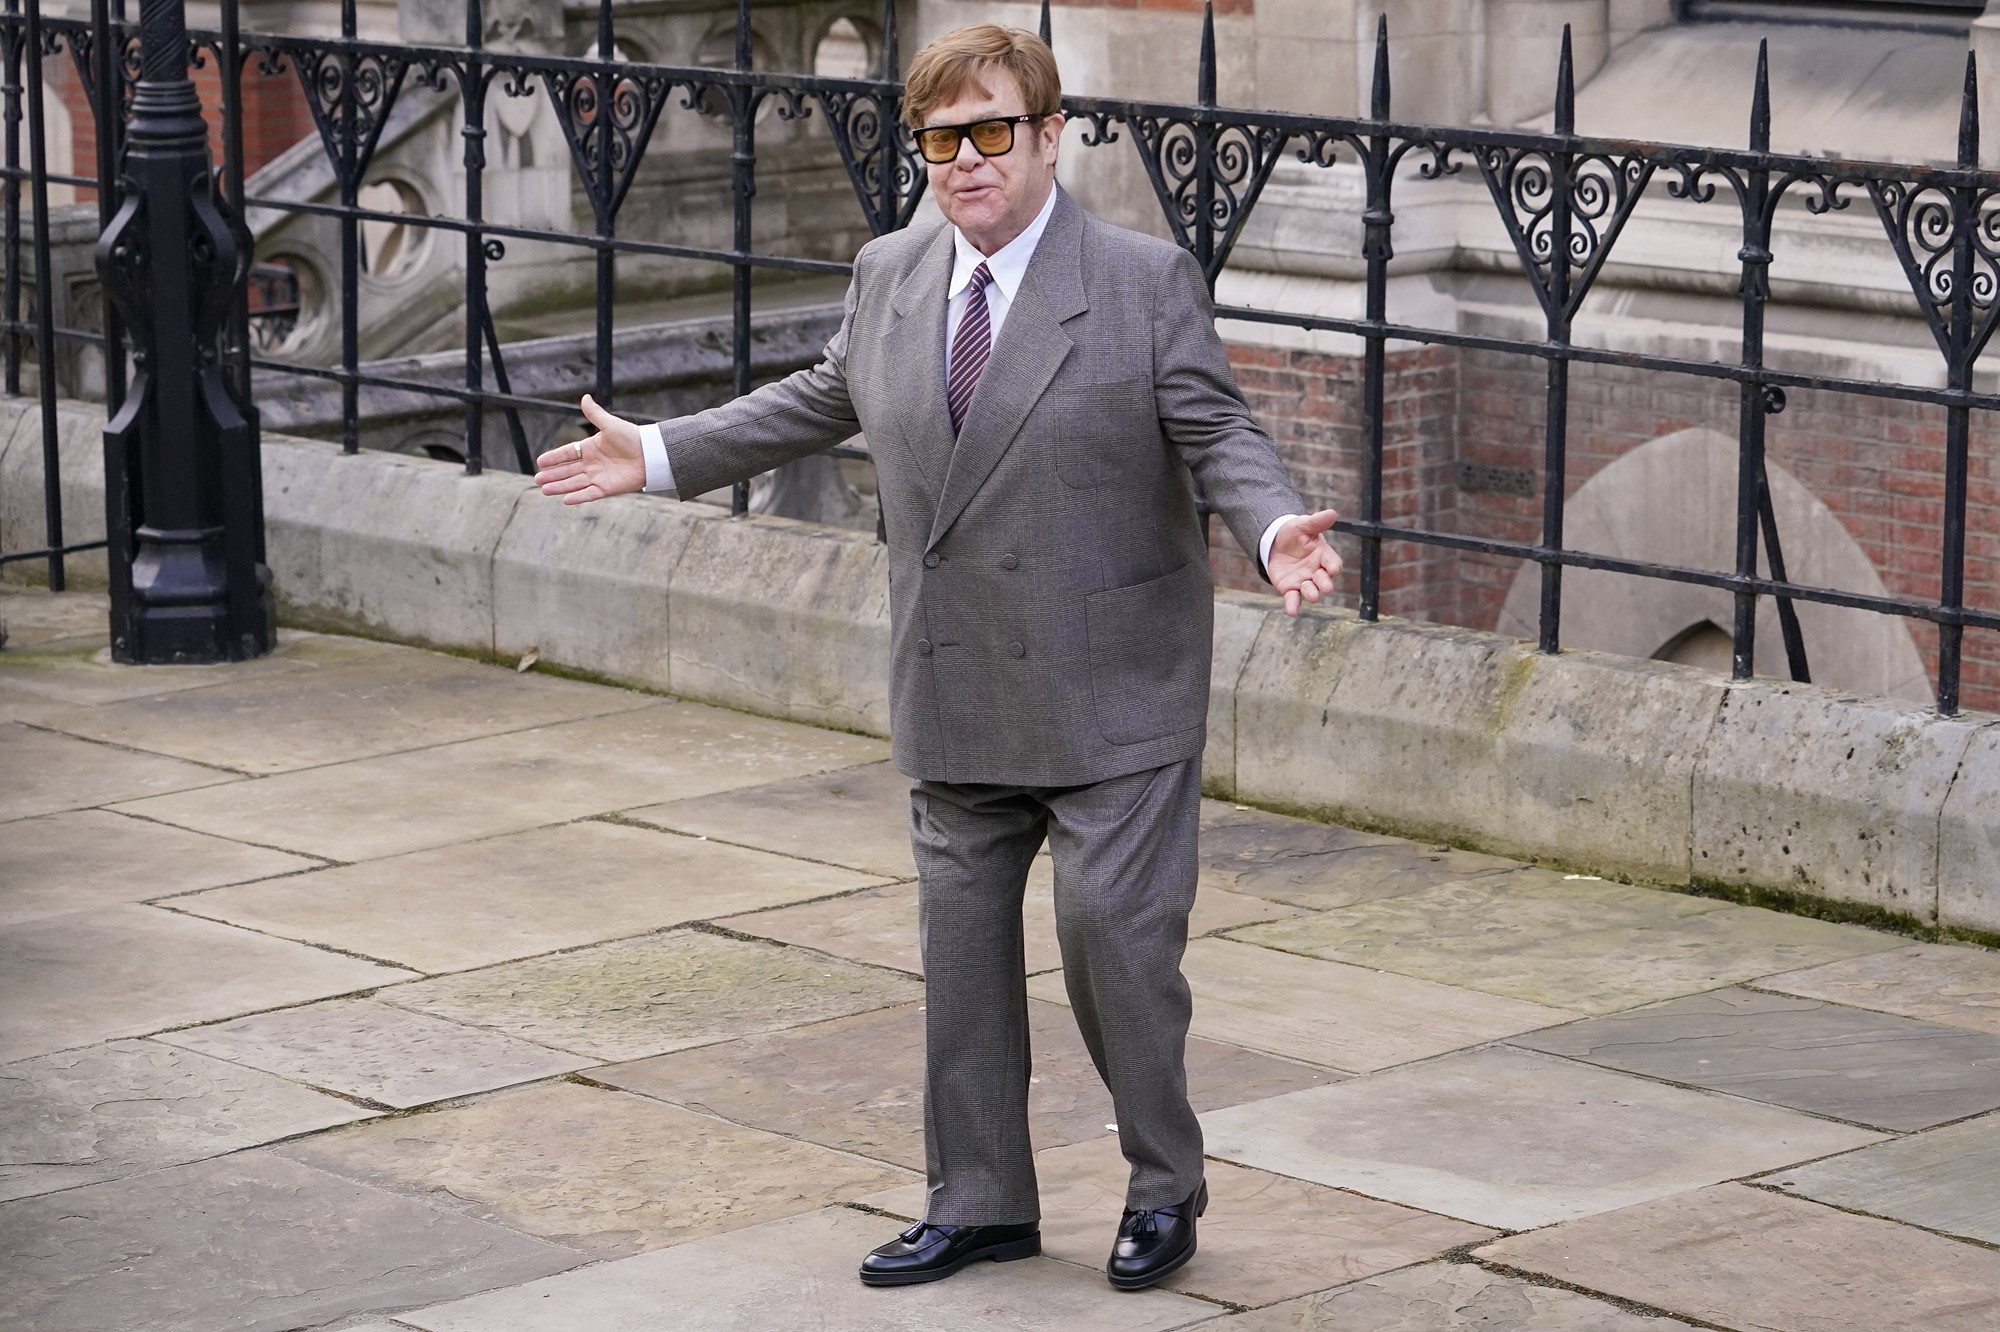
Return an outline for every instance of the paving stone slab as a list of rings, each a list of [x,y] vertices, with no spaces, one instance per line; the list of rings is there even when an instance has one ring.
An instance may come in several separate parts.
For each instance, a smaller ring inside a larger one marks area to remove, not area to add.
[[[296,669],[228,679],[199,690],[75,708],[47,715],[43,724],[71,734],[254,774],[269,774],[452,742],[555,722],[656,705],[656,697],[373,642],[357,654],[295,653]]]
[[[465,1206],[474,1216],[601,1256],[642,1251],[811,1210],[908,1180],[909,1172],[615,1090],[558,1082],[488,1096],[423,1115],[377,1121],[377,1132],[343,1130],[284,1145],[281,1154],[369,1184]]]
[[[111,660],[103,628],[90,637],[57,640],[19,650],[11,644],[0,658],[0,681],[13,689],[44,701],[50,713],[86,705],[108,705],[139,698],[171,695],[291,673],[302,667],[292,654],[299,643],[314,636],[281,630],[278,645],[269,655],[242,662],[176,666],[120,664]]]
[[[728,922],[730,928],[922,975],[917,885],[912,883],[884,887],[836,899],[734,918]],[[1025,971],[1032,974],[1061,968],[1062,960],[1056,932],[1052,860],[1040,855],[1031,865],[1023,906]],[[1189,935],[1196,937],[1261,921],[1301,914],[1299,909],[1223,889],[1199,888],[1189,922]]]
[[[735,1121],[921,1170],[923,1166],[922,1110],[924,1021],[920,1005],[910,1004],[784,1032],[756,1036],[597,1069],[589,1077]],[[1033,1069],[1029,1095],[1030,1131],[1038,1149],[1105,1136],[1116,1115],[1067,1009],[1029,1001]],[[1195,1038],[1186,1048],[1190,1100],[1200,1111],[1327,1083],[1336,1075]]]
[[[880,759],[887,748],[883,742],[672,701],[612,715],[540,727],[402,754],[265,777],[222,800],[195,792],[134,803],[132,812],[198,830],[351,862],[451,844],[794,775]]]
[[[1439,884],[1520,869],[1518,861],[1351,830],[1343,827],[1210,801],[1204,803],[1200,841],[1201,883],[1309,909],[1325,909],[1417,892]]]
[[[0,784],[0,822],[190,789],[239,782],[235,774],[159,756],[132,752],[14,723],[0,724],[0,772],[27,776]]]
[[[1768,994],[1732,987],[1516,1038],[1515,1044],[1647,1076],[1680,1082],[1882,1128],[1911,1131],[2000,1107],[2000,1037],[1806,998]]]
[[[160,1042],[396,1108],[407,1108],[544,1078],[592,1066],[592,1059],[536,1046],[501,1033],[454,1023],[369,1000],[332,1000],[174,1032],[154,1038]]]
[[[503,1031],[533,1043],[605,1060],[629,1060],[760,1032],[772,1031],[917,1000],[922,986],[906,978],[793,949],[693,932],[677,931],[388,988],[376,996],[384,1002],[458,1022]]]
[[[59,705],[34,694],[7,687],[4,683],[0,683],[0,723],[11,722],[36,722]],[[0,674],[0,682],[8,677]]]
[[[1496,1048],[1448,1055],[1428,1062],[1202,1115],[1208,1155],[1503,1229],[1542,1226],[1866,1145],[1882,1135],[1735,1098],[1692,1091],[1525,1051]]]
[[[1914,1017],[2000,1036],[2000,953],[1966,945],[1915,944],[1904,948],[1860,956],[1756,980],[1756,987]]]
[[[313,868],[321,862],[217,838],[102,810],[79,810],[15,821],[0,838],[0,925],[113,904],[149,899]]]
[[[1181,966],[1195,997],[1191,1032],[1204,1037],[1351,1072],[1371,1071],[1574,1019],[1567,1011],[1366,968],[1302,957],[1223,939],[1191,940]],[[1068,1002],[1060,974],[1032,977],[1030,994],[1054,1002]]]
[[[906,1288],[869,1288],[854,1278],[859,1257],[894,1234],[883,1218],[844,1208],[831,1208],[595,1266],[562,1276],[399,1315],[398,1321],[431,1332],[660,1332],[664,1310],[671,1308],[675,1327],[702,1332],[826,1332],[834,1328],[883,1332],[1167,1332],[1218,1315],[1216,1306],[1158,1289],[1134,1293],[1115,1291],[1096,1273],[1041,1257],[1004,1264],[977,1263],[945,1281]]]
[[[151,1332],[283,1332],[357,1315],[377,1314],[520,1283],[573,1267],[587,1255],[335,1176],[261,1150],[0,1205],[0,1326],[46,1332],[98,1332],[138,1328]]]
[[[860,888],[880,880],[850,871],[683,836],[591,820],[334,868],[279,881],[221,889],[175,900],[176,909],[287,937],[397,962],[425,972],[455,971]]]
[[[1759,1183],[1841,1207],[1872,1213],[2000,1246],[2000,1128],[2000,1114],[1991,1114],[1763,1177]]]
[[[891,878],[913,879],[917,873],[910,846],[909,817],[910,780],[885,761],[628,811],[627,817],[660,827],[825,862]]]
[[[1428,1259],[1448,1249],[1495,1237],[1491,1230],[1257,1170],[1211,1160],[1205,1172],[1211,1200],[1199,1228],[1199,1252],[1188,1265],[1161,1283],[1166,1288],[1252,1308]],[[1110,1250],[1125,1201],[1129,1168],[1114,1138],[1103,1137],[1037,1153],[1036,1166],[1040,1184],[1043,1254],[1087,1267],[1101,1268]],[[924,1190],[921,1184],[864,1201],[913,1220],[921,1215]]]
[[[1588,1013],[1610,1012],[1818,963],[1903,946],[1904,940],[1873,931],[1675,893],[1583,879],[1537,869],[1434,887],[1421,893],[1234,931],[1232,937],[1281,949],[1376,968]]]
[[[1476,1251],[1477,1256],[1726,1327],[1771,1332],[1988,1332],[2000,1323],[2000,1252],[1736,1184],[1723,1184],[1497,1242]]]
[[[52,593],[44,589],[0,588],[0,627],[5,629],[7,650],[17,651],[68,639],[108,636],[110,609],[108,596],[94,593]]]
[[[133,1036],[371,988],[411,978],[412,973],[145,906],[125,905],[25,922],[0,933],[0,1031],[0,1063],[119,1037]]]
[[[0,1066],[0,1200],[51,1192],[192,1161],[368,1117],[370,1111],[273,1076],[149,1041],[119,1041]]]
[[[1677,1319],[1637,1314],[1588,1295],[1504,1276],[1470,1263],[1437,1262],[1364,1280],[1247,1313],[1217,1325],[1231,1332],[1693,1332],[1693,1326]]]

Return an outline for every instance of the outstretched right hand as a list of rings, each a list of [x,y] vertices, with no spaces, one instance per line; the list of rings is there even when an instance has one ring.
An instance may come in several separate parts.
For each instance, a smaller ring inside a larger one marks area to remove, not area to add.
[[[582,504],[613,495],[643,490],[647,478],[639,426],[604,409],[587,393],[580,402],[582,413],[598,432],[575,444],[564,444],[537,457],[534,480],[545,495],[560,497],[566,505]]]

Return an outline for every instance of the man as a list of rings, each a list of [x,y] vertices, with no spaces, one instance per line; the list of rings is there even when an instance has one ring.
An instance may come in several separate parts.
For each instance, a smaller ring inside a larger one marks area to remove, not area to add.
[[[1182,249],[1095,220],[1056,187],[1061,87],[1052,53],[1033,35],[984,23],[943,36],[911,62],[904,101],[945,226],[881,236],[858,254],[842,325],[819,365],[697,416],[642,429],[582,400],[598,435],[541,455],[537,483],[570,504],[643,488],[701,495],[865,432],[876,465],[890,551],[893,745],[897,767],[913,780],[911,834],[918,867],[927,1000],[925,1119],[929,1184],[926,1218],[863,1259],[861,1280],[881,1286],[937,1280],[978,1259],[1011,1260],[1039,1253],[1038,1206],[1026,1108],[1030,1061],[1020,913],[1030,862],[1046,839],[1052,855],[1065,982],[1083,1038],[1113,1098],[1130,1187],[1106,1275],[1119,1288],[1148,1287],[1188,1260],[1205,1200],[1200,1129],[1186,1097],[1183,1051],[1191,998],[1179,969],[1193,897],[1213,600],[1190,472],[1246,550],[1256,551],[1290,612],[1329,593],[1341,562],[1322,538],[1335,513],[1308,515],[1230,377],[1199,267]]]

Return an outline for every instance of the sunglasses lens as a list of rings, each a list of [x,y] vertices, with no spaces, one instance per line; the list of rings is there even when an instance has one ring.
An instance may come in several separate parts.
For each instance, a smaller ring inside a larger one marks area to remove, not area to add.
[[[1010,122],[997,120],[978,123],[970,127],[968,134],[975,146],[983,155],[1002,155],[1010,149],[1013,138],[1013,126]]]
[[[919,148],[927,162],[943,164],[954,160],[958,154],[961,133],[956,129],[922,130],[917,136]]]

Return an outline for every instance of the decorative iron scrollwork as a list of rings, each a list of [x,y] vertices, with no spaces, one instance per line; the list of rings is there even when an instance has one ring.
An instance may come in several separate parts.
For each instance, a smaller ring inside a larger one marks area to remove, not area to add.
[[[331,164],[342,186],[349,190],[359,189],[410,64],[404,57],[373,52],[358,53],[307,46],[291,46],[283,52],[297,72],[310,111]]]
[[[1509,235],[1546,313],[1564,320],[1574,315],[1654,172],[1653,162],[1639,157],[1586,156],[1571,158],[1545,149],[1478,148],[1480,168]]]
[[[1141,116],[1128,119],[1150,179],[1178,242],[1195,253],[1212,281],[1219,272],[1282,152],[1290,133],[1282,128],[1258,125],[1216,125],[1188,119],[1168,119]]]
[[[631,185],[648,142],[673,86],[671,80],[610,65],[588,70],[561,70],[542,74],[543,82],[587,193],[600,220],[614,218]]]
[[[2000,321],[2000,190],[1951,188],[1894,180],[1869,182],[1867,187],[1911,288],[1939,346],[1949,359],[1964,355],[1967,365],[1978,357]]]
[[[832,91],[815,94],[872,233],[879,236],[908,224],[928,182],[913,141],[899,131],[899,98],[866,92]]]

